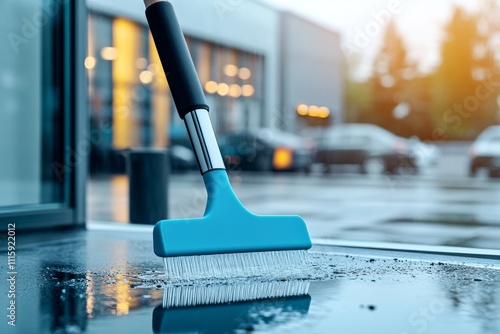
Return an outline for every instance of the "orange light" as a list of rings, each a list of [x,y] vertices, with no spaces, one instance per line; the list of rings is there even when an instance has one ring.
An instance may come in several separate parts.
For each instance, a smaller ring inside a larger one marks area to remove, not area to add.
[[[319,109],[318,106],[314,105],[313,105],[309,107],[308,111],[308,115],[312,117],[318,117],[320,112],[319,113]]]
[[[133,113],[135,102],[129,88],[141,82],[135,64],[141,50],[135,46],[139,45],[142,37],[142,27],[127,19],[115,18],[112,24],[112,34],[113,46],[101,48],[101,56],[106,60],[115,60],[112,62],[113,102],[113,114],[112,121],[113,131],[112,136],[113,148],[118,149],[123,149],[139,145],[140,139],[140,126],[137,119]]]
[[[232,64],[229,64],[224,67],[224,72],[227,76],[232,77],[236,76],[238,74],[238,70],[237,66],[236,66]]]
[[[254,93],[255,91],[253,86],[247,84],[242,86],[242,95],[246,97],[250,97],[255,94]]]
[[[118,58],[118,49],[114,47],[103,47],[101,51],[101,55],[102,59],[110,61],[112,61]]]
[[[154,77],[152,72],[148,71],[142,71],[139,76],[140,80],[143,84],[150,84],[153,80]]]
[[[162,71],[161,62],[152,37],[151,32],[148,33],[149,47],[149,64],[147,68],[153,75],[158,76],[151,87],[152,91],[151,94],[152,119],[154,138],[154,146],[161,148],[167,147],[169,143],[169,127],[171,108],[169,89],[167,81],[164,77],[164,72]]]
[[[293,158],[293,154],[291,150],[287,148],[278,148],[274,150],[273,164],[274,168],[278,170],[288,169],[292,166]]]
[[[205,83],[205,91],[210,94],[214,94],[216,93],[218,88],[218,84],[214,81],[209,81]]]
[[[244,67],[242,67],[239,71],[239,78],[243,80],[248,80],[251,76],[251,72],[248,68]]]
[[[229,86],[229,96],[234,97],[232,98],[237,98],[241,96],[242,92],[242,90],[240,86],[236,84],[233,84]]]
[[[93,317],[94,305],[95,298],[94,293],[94,282],[91,275],[87,272],[86,275],[87,284],[86,291],[87,296],[86,301],[86,311],[88,319]]]
[[[217,92],[220,96],[224,96],[228,95],[229,91],[229,86],[225,83],[221,83],[218,85]]]
[[[96,59],[93,57],[87,57],[85,60],[84,65],[86,69],[93,69],[96,65]]]
[[[301,104],[297,106],[297,114],[302,116],[306,116],[308,113],[308,106],[304,104]]]
[[[318,117],[321,118],[328,118],[330,114],[330,112],[328,108],[326,107],[321,107],[320,106],[319,111]]]

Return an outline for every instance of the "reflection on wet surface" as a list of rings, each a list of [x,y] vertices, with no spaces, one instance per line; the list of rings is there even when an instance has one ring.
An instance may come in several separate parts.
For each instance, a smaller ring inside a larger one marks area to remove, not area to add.
[[[237,302],[215,305],[204,305],[181,308],[168,308],[161,305],[155,308],[153,312],[153,329],[154,333],[224,333],[253,332],[259,328],[274,327],[284,324],[290,321],[296,321],[308,313],[311,300],[309,295],[292,297],[271,299],[263,299],[250,302]]]
[[[488,249],[499,249],[500,225],[500,183],[485,179],[477,179],[448,175],[453,166],[442,170],[442,174],[402,176],[393,177],[379,176],[372,177],[346,174],[325,175],[316,173],[307,176],[287,173],[272,174],[246,173],[231,176],[237,195],[249,210],[260,214],[298,214],[304,218],[313,237],[360,241],[434,245],[447,245]],[[91,180],[89,184],[89,218],[98,220],[128,222],[128,186],[126,177],[118,176],[113,178],[100,178]],[[172,175],[170,182],[169,214],[171,218],[201,217],[205,208],[205,189],[199,174]]]
[[[279,273],[257,274],[253,277],[224,280],[215,278],[188,282],[180,280],[172,281],[164,278],[161,260],[153,256],[149,234],[129,233],[88,232],[64,243],[39,245],[28,247],[18,253],[19,267],[18,324],[13,332],[5,323],[0,324],[1,333],[148,333],[152,332],[163,333],[360,333],[500,333],[500,262],[491,260],[446,258],[390,252],[372,251],[368,253],[333,247],[316,248],[316,252],[310,253],[311,265],[308,270],[285,277]]]
[[[118,175],[112,177],[110,181],[111,197],[110,195],[111,203],[109,208],[111,211],[112,221],[119,222],[129,222],[128,202],[128,198],[126,197],[128,193],[128,177],[124,175]]]
[[[197,282],[175,286],[166,282],[164,289],[163,302],[162,306],[167,309],[205,305],[216,305],[221,304],[243,302],[255,300],[277,298],[283,298],[295,296],[302,296],[308,294],[309,285],[309,281],[284,281],[254,282],[250,280],[250,282],[232,282],[226,281],[225,284],[215,284],[205,283],[201,284]]]
[[[474,227],[489,226],[498,227],[500,223],[491,221],[482,221],[478,219],[476,215],[472,214],[464,214],[442,213],[437,213],[431,214],[425,214],[415,217],[404,217],[391,219],[386,221],[388,223],[403,223],[412,224],[410,223],[419,224],[417,223],[433,224],[445,226],[470,227]]]
[[[46,320],[40,325],[48,332],[59,333],[72,332],[76,331],[78,332],[86,330],[88,319],[91,314],[89,307],[92,303],[93,298],[87,295],[87,277],[83,274],[76,274],[67,270],[72,268],[66,268],[65,271],[61,271],[57,268],[53,268],[51,271],[52,284],[43,285],[40,292],[40,310],[48,310]],[[61,282],[71,282],[68,284],[61,284]]]

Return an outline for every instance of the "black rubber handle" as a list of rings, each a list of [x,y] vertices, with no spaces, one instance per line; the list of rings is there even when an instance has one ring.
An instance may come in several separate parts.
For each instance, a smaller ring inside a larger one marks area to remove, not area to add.
[[[153,38],[160,57],[179,116],[183,119],[186,114],[197,109],[204,109],[209,110],[198,76],[173,7],[171,3],[164,1],[160,1],[149,6],[146,10],[146,15]]]

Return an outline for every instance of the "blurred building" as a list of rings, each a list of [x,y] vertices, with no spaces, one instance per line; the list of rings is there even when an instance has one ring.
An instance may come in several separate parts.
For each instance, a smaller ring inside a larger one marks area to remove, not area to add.
[[[258,1],[174,1],[175,7],[210,107],[215,130],[219,135],[265,127],[280,128],[294,132],[309,126],[325,126],[342,121],[343,105],[343,59],[339,44],[339,35],[297,16],[279,11]],[[92,168],[94,172],[124,171],[124,159],[121,153],[125,148],[142,146],[165,147],[172,141],[181,141],[185,134],[182,122],[177,116],[153,42],[147,28],[143,1],[133,0],[109,1],[87,0],[90,12],[88,56],[85,61],[90,83],[91,124],[92,134],[101,139],[93,149]]]
[[[280,25],[280,71],[281,75],[280,86],[280,105],[285,116],[284,127],[290,131],[298,131],[305,127],[326,126],[343,123],[344,97],[344,83],[346,67],[344,56],[340,48],[340,35],[314,23],[291,13],[282,13]]]
[[[128,147],[144,146],[165,147],[182,135],[183,125],[177,116],[145,21],[143,1],[138,0],[102,1],[11,0],[0,2],[3,18],[0,22],[0,30],[5,38],[1,39],[0,70],[0,225],[4,231],[12,223],[19,229],[84,225],[88,161],[92,161],[93,172],[124,171],[124,158],[121,153]],[[307,21],[276,10],[257,1],[231,1],[173,0],[212,110],[211,116],[219,134],[263,127],[284,128],[293,131],[310,124],[309,120],[316,118],[320,125],[341,121],[343,86],[334,84],[342,79],[338,36]],[[328,108],[328,118],[320,118]]]

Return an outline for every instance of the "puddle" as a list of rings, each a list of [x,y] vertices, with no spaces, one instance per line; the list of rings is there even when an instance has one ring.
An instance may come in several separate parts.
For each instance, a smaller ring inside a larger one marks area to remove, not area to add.
[[[227,304],[179,308],[165,308],[161,306],[156,307],[153,312],[153,333],[245,333],[274,328],[301,320],[308,314],[311,301],[310,295],[292,297],[269,299],[265,299],[249,302],[239,302]]]
[[[373,332],[373,326],[382,324],[395,333],[419,333],[425,323],[438,331],[442,324],[446,324],[446,332],[458,332],[473,320],[479,324],[476,331],[472,326],[466,333],[484,333],[479,329],[486,324],[500,330],[500,269],[476,268],[438,262],[426,262],[393,258],[375,258],[317,253],[310,253],[311,264],[308,270],[286,277],[277,273],[269,273],[247,278],[190,280],[166,279],[162,270],[129,272],[114,271],[79,274],[72,273],[70,268],[48,268],[45,272],[53,282],[42,289],[45,303],[41,309],[44,319],[50,319],[48,327],[54,332],[75,328],[92,333],[105,333],[111,328],[122,328],[121,333],[129,333],[128,328],[121,326],[123,317],[133,316],[135,322],[143,324],[143,332],[166,333],[286,333],[294,332],[329,333],[333,327],[343,332]],[[394,324],[386,322],[394,318],[399,319]]]
[[[436,214],[421,215],[414,217],[401,217],[387,220],[382,223],[389,224],[432,224],[444,226],[471,227],[475,227],[488,226],[497,227],[500,225],[498,223],[483,221],[479,220],[476,215],[459,213],[461,214],[443,213],[434,213]]]

